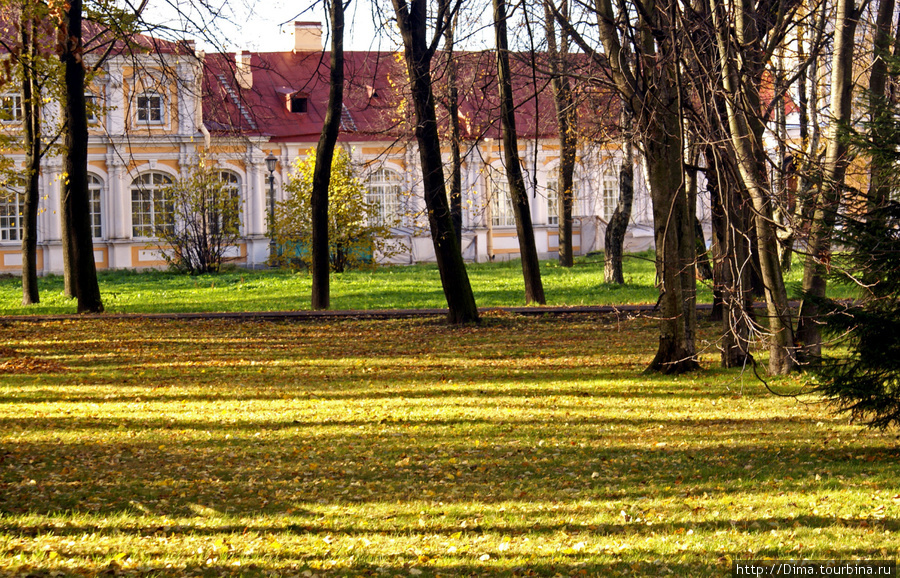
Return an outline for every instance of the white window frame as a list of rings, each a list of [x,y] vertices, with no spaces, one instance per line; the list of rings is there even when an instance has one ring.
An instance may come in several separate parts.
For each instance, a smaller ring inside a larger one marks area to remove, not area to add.
[[[25,183],[21,179],[17,179],[11,184],[7,182],[0,183],[0,242],[5,243],[21,242],[23,233],[24,209],[24,189]]]
[[[91,92],[86,92],[85,95],[86,110],[88,123],[95,124],[99,123],[98,105],[100,101],[98,96]]]
[[[618,204],[619,196],[619,192],[618,171],[613,167],[604,170],[601,176],[601,193],[600,216],[604,221],[609,222]]]
[[[547,189],[548,213],[548,225],[559,225],[558,198],[558,194],[559,182],[556,178],[548,181]],[[577,174],[573,176],[573,191],[572,214],[572,218],[584,216],[585,211],[584,206],[586,201],[584,197]]]
[[[546,197],[547,201],[547,225],[559,225],[559,205],[558,180],[554,179],[547,182],[547,193]]]
[[[140,174],[131,182],[131,195],[132,237],[139,238],[156,239],[158,228],[164,225],[174,227],[174,206],[167,202],[164,195],[164,189],[175,183],[172,177],[165,173],[157,171],[150,171]],[[140,219],[135,218],[140,215]]]
[[[88,178],[88,189],[89,209],[92,237],[93,239],[98,240],[103,239],[103,216],[102,203],[104,195],[104,181],[99,177],[93,173],[89,173]]]
[[[501,175],[500,171],[491,170],[488,185],[491,224],[492,227],[515,227],[516,223],[515,216],[509,184],[506,178]]]
[[[368,175],[365,182],[366,194],[366,201],[376,207],[375,214],[370,214],[369,219],[372,224],[391,227],[399,225],[401,220],[402,198],[402,187],[403,179],[401,174],[389,168],[379,167]]]
[[[237,220],[237,225],[238,231],[242,231],[242,223],[240,218],[242,201],[242,180],[239,174],[230,170],[218,170],[216,174],[219,180],[224,183],[223,190],[227,192],[232,200],[236,203],[237,214],[234,216]],[[215,225],[219,226],[220,224],[217,218]],[[267,198],[270,192],[267,189]]]
[[[145,91],[135,96],[135,119],[137,123],[148,125],[161,125],[166,122],[165,99],[161,93],[154,91]],[[158,119],[153,117],[158,115]]]
[[[0,96],[0,122],[7,124],[22,122],[24,112],[22,98],[20,94],[16,93],[2,93]]]

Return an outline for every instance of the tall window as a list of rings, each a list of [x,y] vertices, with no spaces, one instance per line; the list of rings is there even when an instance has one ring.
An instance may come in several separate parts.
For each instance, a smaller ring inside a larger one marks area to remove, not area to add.
[[[615,169],[606,169],[602,175],[601,208],[601,218],[607,222],[611,219],[618,204],[619,192],[619,185],[617,175]]]
[[[98,239],[102,238],[102,219],[101,196],[103,187],[103,183],[96,175],[88,174],[88,190],[91,230],[93,239]]]
[[[87,118],[89,123],[95,123],[99,121],[99,117],[98,113],[99,103],[97,96],[92,93],[85,93],[85,98]]]
[[[164,122],[164,105],[162,96],[157,93],[148,92],[138,95],[136,99],[136,118],[138,122],[152,124],[159,124]]]
[[[547,192],[547,203],[548,225],[559,225],[559,207],[558,203],[559,199],[558,188],[558,181],[554,180],[552,181],[548,181]]]
[[[173,181],[169,176],[158,172],[149,172],[138,176],[131,184],[132,208],[132,237],[155,238],[160,230],[174,231],[174,207],[171,201],[165,198],[165,188],[171,185]]]
[[[223,185],[222,191],[227,199],[227,210],[224,215],[220,214],[210,214],[210,223],[216,233],[220,227],[234,231],[239,230],[240,222],[241,191],[240,178],[238,175],[229,171],[218,171],[218,177]]]
[[[374,224],[385,226],[393,226],[399,223],[401,215],[401,176],[392,170],[381,168],[370,174],[366,182],[366,201],[374,206],[374,214],[369,216]]]
[[[516,226],[511,196],[508,183],[505,179],[497,178],[490,181],[490,202],[492,226]]]
[[[19,179],[11,182],[7,181],[0,181],[0,242],[11,241],[18,241],[22,239],[22,235],[24,200],[23,196],[24,190],[24,182]]]
[[[559,186],[557,180],[548,181],[547,195],[548,209],[548,224],[553,225],[559,224],[559,195],[558,190]],[[581,205],[583,201],[578,182],[573,180],[573,199],[572,216],[582,216]]]
[[[0,94],[0,122],[18,122],[22,120],[23,111],[22,110],[22,102],[21,95],[12,93]]]

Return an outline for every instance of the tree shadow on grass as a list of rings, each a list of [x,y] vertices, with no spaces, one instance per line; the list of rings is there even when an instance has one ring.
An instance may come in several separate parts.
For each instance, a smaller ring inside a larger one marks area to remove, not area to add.
[[[518,563],[503,564],[503,560],[496,560],[491,564],[463,561],[436,567],[418,562],[415,558],[387,560],[382,564],[357,562],[347,566],[322,570],[319,563],[310,567],[307,557],[299,553],[294,556],[279,556],[270,563],[242,565],[238,566],[214,563],[204,565],[149,568],[146,574],[163,578],[170,577],[196,576],[208,578],[227,577],[255,578],[281,576],[316,576],[322,578],[348,575],[366,577],[420,576],[424,578],[441,577],[482,577],[501,576],[516,577],[545,576],[654,576],[663,575],[701,577],[724,575],[726,566],[700,563],[691,564],[667,563],[663,561],[600,563],[573,561],[561,561],[547,564],[535,563],[524,564]],[[27,571],[29,577],[37,578],[83,574],[78,568],[59,564]],[[102,576],[128,575],[120,564],[110,564],[96,571]]]
[[[520,537],[547,537],[565,534],[574,541],[606,537],[639,539],[659,535],[684,536],[687,531],[702,534],[724,531],[735,531],[745,534],[770,534],[772,530],[785,530],[855,528],[867,531],[894,532],[900,530],[900,520],[891,518],[831,517],[804,515],[793,517],[770,517],[664,522],[648,525],[642,522],[626,523],[593,523],[589,525],[562,523],[529,523],[511,524],[506,521],[496,524],[485,524],[460,528],[459,524],[428,523],[424,526],[401,528],[385,519],[379,528],[377,520],[366,519],[368,526],[364,527],[328,520],[321,521],[319,512],[294,509],[289,515],[285,515],[283,523],[261,523],[251,520],[245,523],[230,523],[208,518],[197,524],[185,524],[170,520],[164,523],[142,524],[127,523],[123,525],[74,522],[19,523],[10,519],[0,520],[0,530],[19,537],[98,535],[107,536],[124,534],[142,537],[182,535],[187,536],[208,536],[255,533],[260,535],[283,534],[353,537],[392,536],[402,532],[409,535],[450,538],[454,536],[462,541],[482,536],[486,533],[495,533],[514,540]],[[840,552],[857,555],[871,553],[864,548],[843,548]],[[412,527],[421,516],[421,512],[408,521]]]
[[[132,426],[127,431],[138,439],[114,439],[114,429],[90,437],[108,440],[102,443],[8,442],[0,446],[0,514],[59,515],[68,512],[103,515],[134,509],[135,502],[162,516],[194,516],[191,506],[199,503],[215,509],[227,507],[230,515],[275,515],[313,503],[364,505],[395,502],[400,495],[408,502],[470,503],[608,501],[621,502],[693,497],[716,499],[734,494],[753,495],[795,491],[824,491],[843,487],[849,480],[892,483],[897,453],[891,448],[794,447],[799,440],[773,434],[771,444],[747,443],[727,447],[731,433],[718,438],[719,443],[673,448],[640,448],[630,445],[630,432],[598,432],[598,443],[570,444],[566,433],[552,427],[529,433],[514,424],[507,430],[494,430],[490,444],[474,446],[470,440],[491,437],[464,424],[457,427],[411,429],[393,425],[371,430],[338,431],[310,436],[266,431],[263,437],[246,430],[232,438],[221,433],[203,440],[202,430],[188,436],[182,428],[140,431]],[[540,446],[537,439],[560,440]]]
[[[599,562],[595,556],[577,552],[546,554],[526,562],[500,553],[487,554],[489,561],[479,562],[477,553],[450,555],[446,554],[424,559],[413,554],[379,555],[375,561],[357,560],[323,569],[321,561],[314,561],[314,557],[304,552],[284,551],[269,555],[265,561],[239,562],[240,557],[228,554],[222,562],[215,555],[204,564],[151,565],[140,570],[138,574],[165,577],[199,576],[210,577],[317,576],[322,578],[334,576],[421,576],[425,578],[467,576],[471,577],[492,576],[524,577],[535,576],[684,576],[694,578],[710,576],[731,576],[734,562],[729,556],[708,557],[686,554],[658,557],[658,553],[637,551],[603,557],[619,559]],[[27,576],[36,578],[66,575],[83,575],[86,569],[60,564],[48,564],[42,568],[30,568]],[[863,549],[836,549],[829,554],[835,559],[877,558],[879,554]],[[132,573],[116,560],[92,569],[98,575],[118,576]],[[779,553],[766,549],[756,554],[762,559]]]

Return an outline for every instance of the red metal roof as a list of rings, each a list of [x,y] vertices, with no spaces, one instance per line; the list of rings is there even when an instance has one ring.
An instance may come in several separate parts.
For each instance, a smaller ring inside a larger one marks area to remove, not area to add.
[[[170,41],[144,34],[111,28],[101,23],[85,19],[82,23],[82,35],[86,54],[115,56],[125,54],[194,54],[194,43],[190,41]],[[0,54],[7,52],[5,44],[18,45],[19,21],[15,8],[0,14],[0,36],[7,42],[0,42]],[[51,53],[55,52],[58,33],[57,24],[51,17],[42,21],[42,35],[41,42],[42,50]]]
[[[204,100],[204,122],[212,132],[267,136],[274,142],[317,142],[321,130],[328,99],[330,54],[326,52],[280,52],[276,53],[248,53],[253,80],[251,89],[240,88],[236,79],[234,54],[207,55]],[[340,138],[345,141],[407,139],[413,138],[414,120],[407,87],[408,81],[402,54],[381,52],[346,52],[343,126]],[[465,138],[499,137],[499,108],[495,53],[489,51],[457,53],[460,120]],[[512,59],[514,90],[517,106],[517,129],[521,138],[548,137],[556,134],[555,106],[548,76],[538,54],[533,62],[529,54],[516,54]],[[607,90],[581,90],[580,121],[582,128],[598,123],[608,127],[615,124],[616,114]],[[445,54],[437,54],[433,78],[439,120],[442,130],[446,131],[447,109],[444,105],[447,91]],[[307,97],[307,112],[290,112],[288,102],[291,95]]]

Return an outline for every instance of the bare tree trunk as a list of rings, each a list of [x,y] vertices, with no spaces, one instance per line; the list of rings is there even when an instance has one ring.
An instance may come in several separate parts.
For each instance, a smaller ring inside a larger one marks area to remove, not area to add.
[[[815,300],[825,297],[826,283],[825,273],[830,259],[831,241],[848,164],[846,134],[851,117],[852,73],[854,37],[859,15],[853,0],[838,0],[832,71],[831,120],[828,131],[821,192],[813,217],[807,247],[807,256],[804,264],[803,291],[813,299],[804,299],[801,305],[798,333],[803,360],[815,364],[821,357],[822,340],[818,317],[819,312]]]
[[[427,5],[425,0],[392,0],[404,46],[404,53],[410,84],[410,90],[417,121],[415,131],[423,173],[424,194],[436,259],[449,312],[448,321],[457,324],[479,321],[478,311],[452,223],[443,175],[441,154],[430,68],[437,41],[441,35],[438,30],[430,46],[427,39]],[[448,6],[442,4],[437,22],[442,23]]]
[[[755,115],[759,108],[758,83],[740,81],[734,66],[736,60],[727,25],[722,21],[724,8],[720,0],[710,0],[710,9],[713,19],[720,58],[722,82],[725,93],[729,130],[739,172],[754,211],[754,226],[762,279],[765,290],[771,338],[769,370],[771,374],[783,374],[792,370],[795,362],[793,354],[794,341],[792,319],[778,254],[778,244],[773,224],[772,207],[767,194],[764,164],[765,153],[762,140],[762,124]],[[751,15],[742,13],[739,7],[736,37],[742,46],[754,45],[758,40]]]
[[[64,66],[65,94],[64,116],[67,127],[65,141],[66,150],[64,166],[67,177],[63,184],[63,218],[66,222],[65,229],[70,239],[69,259],[64,265],[70,272],[77,301],[77,313],[98,313],[104,311],[97,278],[90,222],[87,164],[88,136],[85,91],[84,49],[82,35],[82,0],[71,0],[64,15],[63,31],[60,49],[60,59]]]
[[[30,12],[27,6],[23,6],[21,14],[20,37],[21,44],[22,98],[26,173],[22,246],[22,304],[27,305],[39,303],[37,268],[37,222],[40,193],[39,186],[41,151],[41,97],[36,67],[38,55],[37,44],[38,29],[36,16]]]
[[[634,153],[632,123],[632,114],[628,110],[625,102],[621,102],[620,123],[623,136],[623,157],[619,172],[619,196],[617,205],[607,225],[605,236],[605,250],[604,275],[606,283],[624,284],[623,266],[624,240],[631,217],[634,194]]]
[[[456,17],[446,23],[445,38],[445,52],[448,60],[446,70],[448,86],[448,101],[447,106],[450,128],[451,174],[449,198],[451,217],[458,245],[462,246],[462,183],[461,132],[459,118],[459,101],[457,81],[457,63],[454,54],[454,38]]]
[[[616,88],[635,117],[635,124],[641,136],[651,195],[657,256],[657,273],[660,284],[660,327],[659,348],[647,371],[681,373],[699,368],[696,358],[696,294],[694,229],[695,208],[689,205],[685,188],[680,74],[674,35],[659,35],[660,21],[678,10],[674,0],[658,3],[636,3],[638,22],[632,32],[621,35],[615,23],[628,17],[628,10],[621,6],[618,18],[610,0],[596,0],[597,32],[605,50],[604,66],[608,65]],[[568,25],[567,30],[583,49],[590,51],[587,43]],[[632,49],[623,49],[623,41],[628,42]],[[560,21],[560,14],[553,14]]]
[[[811,172],[819,171],[817,157],[819,147],[820,133],[818,117],[818,69],[819,59],[817,47],[825,33],[827,9],[820,9],[811,38],[807,41],[804,32],[806,27],[798,26],[798,51],[801,61],[809,57],[809,66],[801,67],[798,79],[799,128],[801,143],[802,160],[798,169],[798,178],[797,189],[793,205],[792,227],[789,238],[784,243],[792,247],[812,218],[814,196],[812,192],[816,178],[812,178]],[[791,257],[792,251],[782,253],[782,267],[786,272],[792,268]],[[811,54],[806,54],[806,46],[810,47]]]
[[[753,302],[750,271],[751,265],[751,242],[747,232],[750,218],[737,187],[738,179],[730,177],[735,172],[726,166],[716,147],[709,145],[706,151],[707,164],[711,169],[710,191],[713,208],[714,249],[713,253],[716,266],[716,288],[721,300],[719,319],[722,323],[721,366],[726,367],[741,367],[753,359],[750,353]]]
[[[498,83],[500,92],[501,128],[507,176],[517,228],[517,232],[525,287],[525,300],[527,304],[534,303],[545,304],[545,300],[528,197],[519,159],[515,114],[509,58],[506,24],[506,10],[504,0],[493,0],[495,34],[498,63]]]
[[[870,70],[869,87],[868,118],[870,125],[871,141],[875,143],[890,143],[889,127],[893,124],[893,119],[887,93],[887,77],[888,69],[887,62],[891,55],[892,33],[892,25],[895,8],[895,0],[880,0],[875,28],[874,47],[874,61]],[[868,213],[877,208],[884,206],[891,194],[890,177],[892,170],[891,162],[882,155],[873,155],[870,167],[869,185],[867,193],[868,201]]]
[[[773,214],[777,227],[777,237],[779,241],[779,261],[783,271],[788,270],[791,257],[793,238],[791,223],[791,193],[788,189],[788,171],[790,167],[787,151],[788,143],[786,109],[785,88],[785,77],[784,46],[777,49],[775,67],[774,89],[776,101],[774,109],[776,144],[776,164],[773,171],[773,196],[774,202]]]
[[[555,24],[549,4],[552,0],[544,0],[545,26],[552,83],[557,120],[557,127],[560,144],[560,159],[557,191],[558,217],[558,260],[561,267],[572,267],[574,262],[573,221],[574,189],[574,174],[577,151],[577,112],[568,75],[564,69],[568,50],[568,37],[563,31],[558,46],[556,41]],[[563,0],[559,11],[564,17],[568,17],[568,0]]]
[[[681,119],[675,110],[670,110],[655,118],[656,129],[646,128],[650,132],[644,141],[653,206],[658,278],[660,282],[660,335],[658,351],[648,370],[666,373],[680,373],[698,368],[695,346],[696,324],[696,280],[695,269],[696,257],[694,231],[695,212],[688,201],[684,182],[682,148],[672,141],[672,135],[679,135]]]
[[[329,5],[331,12],[331,27],[330,84],[328,106],[316,153],[316,161],[313,173],[311,197],[311,266],[312,280],[311,305],[314,310],[328,309],[330,305],[330,263],[328,229],[329,222],[328,207],[328,194],[330,186],[332,160],[340,128],[343,105],[344,59],[343,45],[344,25],[344,0],[330,0]]]

